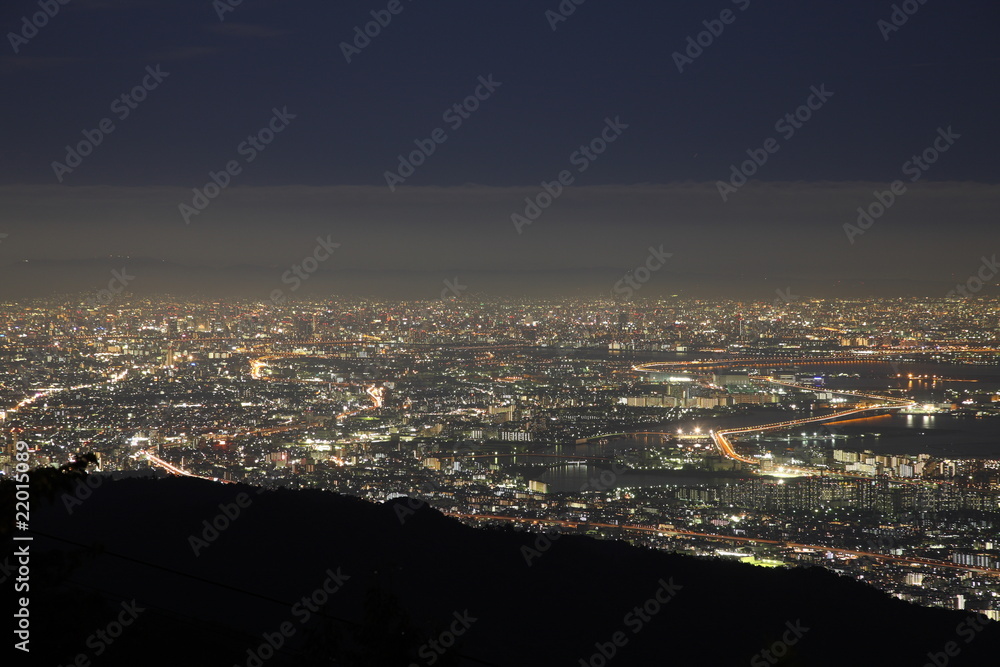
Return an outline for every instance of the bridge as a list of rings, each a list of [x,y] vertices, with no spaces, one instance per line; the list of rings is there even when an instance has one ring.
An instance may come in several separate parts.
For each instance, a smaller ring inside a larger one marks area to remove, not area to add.
[[[741,455],[735,449],[729,436],[783,429],[807,424],[828,421],[866,412],[907,408],[917,405],[915,401],[908,399],[900,399],[888,396],[851,391],[822,388],[824,392],[848,396],[858,399],[873,401],[873,405],[866,405],[825,415],[772,423],[750,427],[710,431],[713,441],[723,455],[729,458],[750,465],[760,465],[760,460]],[[733,359],[729,360],[704,360],[684,362],[656,362],[633,366],[634,371],[646,373],[659,372],[659,367],[665,367],[669,370],[710,367],[723,367],[746,364],[749,360],[745,359]],[[756,382],[764,382],[807,391],[820,391],[817,387],[775,380],[768,378],[752,378]],[[778,357],[754,361],[759,364],[764,363],[799,363],[807,361],[814,363],[823,363],[823,361],[807,358]],[[842,358],[836,357],[826,361],[840,362]]]
[[[486,458],[534,457],[544,457],[571,460],[571,461],[582,460],[611,462],[613,459],[609,457],[569,455],[545,453],[508,453],[486,454],[462,454],[453,452],[452,454],[438,453],[425,454],[425,457],[443,459]]]
[[[783,429],[806,424],[822,422],[871,411],[898,409],[912,407],[918,403],[908,399],[898,399],[891,397],[848,391],[832,391],[823,389],[828,392],[881,402],[877,404],[859,407],[820,416],[772,423],[758,426],[717,431],[712,431],[712,437],[722,453],[728,457],[749,464],[757,465],[760,461],[741,456],[737,453],[729,440],[729,436],[749,433]],[[766,380],[767,382],[810,391],[816,391],[816,387],[772,380]]]

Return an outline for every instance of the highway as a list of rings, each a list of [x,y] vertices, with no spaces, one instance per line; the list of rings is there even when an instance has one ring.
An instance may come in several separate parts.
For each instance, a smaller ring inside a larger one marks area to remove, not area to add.
[[[728,436],[732,435],[773,430],[826,421],[856,414],[878,410],[897,409],[910,406],[916,404],[911,402],[904,405],[877,405],[869,406],[831,413],[827,415],[773,423],[749,427],[716,431],[710,431],[713,439],[722,453],[728,457],[750,464],[759,464],[758,460],[744,457],[735,452]]]
[[[614,460],[608,457],[567,455],[561,454],[523,452],[519,453],[481,454],[460,454],[439,452],[424,455],[431,458],[448,459],[483,458],[533,457],[547,457],[571,460],[591,460],[608,462]]]
[[[41,390],[30,396],[25,398],[7,410],[11,412],[15,412],[20,408],[30,405],[41,399],[60,392],[69,391],[77,391],[105,384],[114,384],[124,379],[128,375],[128,370],[126,369],[102,382],[74,386],[72,387],[57,387]]]
[[[710,432],[714,442],[724,456],[751,465],[759,465],[759,460],[743,456],[737,452],[730,441],[728,436],[758,432],[763,432],[832,420],[867,412],[912,407],[917,403],[909,399],[899,399],[887,396],[850,391],[834,390],[764,378],[750,378],[756,382],[764,382],[807,391],[823,391],[877,402],[873,404],[836,412],[825,415],[772,423],[750,427],[723,430]],[[753,360],[747,359],[699,361],[681,362],[656,362],[633,366],[634,371],[643,373],[664,372],[701,368],[750,364],[807,362],[816,363],[824,360],[814,359],[774,358]],[[841,362],[842,358],[827,358],[826,362]],[[854,357],[852,361],[860,361]]]
[[[837,412],[825,415],[794,420],[785,421],[750,427],[712,431],[712,437],[722,453],[728,457],[748,464],[759,464],[759,461],[741,456],[736,452],[728,438],[732,435],[773,430],[838,419],[848,416],[873,411],[911,407],[917,404],[913,401],[908,399],[898,399],[890,397],[846,391],[833,391],[825,389],[823,391],[871,400],[880,401],[880,403]],[[766,382],[809,391],[817,391],[816,387],[767,379]]]
[[[700,367],[704,368],[734,366],[757,366],[775,364],[824,364],[847,363],[863,363],[871,361],[880,361],[885,357],[897,356],[901,354],[919,355],[953,353],[957,352],[968,353],[984,353],[995,354],[1000,353],[1000,348],[973,348],[961,346],[947,346],[934,349],[892,348],[872,352],[819,357],[767,357],[681,361],[650,362],[633,366],[632,370],[639,372],[665,372]]]
[[[988,568],[966,566],[948,562],[921,558],[914,558],[830,547],[823,545],[811,545],[785,541],[674,530],[663,530],[654,527],[629,524],[619,525],[593,522],[571,521],[552,519],[536,519],[498,515],[470,514],[442,511],[443,514],[457,518],[480,520],[495,520],[539,525],[544,524],[552,524],[575,528],[582,526],[628,530],[667,535],[694,537],[711,540],[732,541],[751,543],[769,544],[798,549],[808,549],[850,555],[856,557],[866,557],[912,565],[921,565],[963,570],[993,576],[1000,576],[1000,570]]]

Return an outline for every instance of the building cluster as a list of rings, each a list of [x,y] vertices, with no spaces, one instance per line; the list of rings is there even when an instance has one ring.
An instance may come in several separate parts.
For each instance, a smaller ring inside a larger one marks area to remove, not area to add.
[[[991,537],[1000,526],[1000,452],[964,457],[922,451],[888,452],[880,447],[878,424],[799,426],[734,436],[734,446],[755,464],[724,456],[713,440],[712,430],[798,420],[872,403],[845,391],[877,385],[896,398],[922,397],[905,410],[921,419],[940,415],[1000,426],[1000,301],[987,299],[799,300],[769,304],[675,299],[622,304],[607,300],[386,302],[352,299],[286,305],[123,298],[102,307],[67,298],[0,306],[0,469],[10,474],[16,442],[28,442],[34,465],[60,465],[80,451],[95,452],[101,474],[122,475],[168,471],[274,487],[327,489],[376,501],[410,494],[475,525],[497,525],[499,515],[520,526],[556,524],[563,529],[695,554],[738,558],[755,564],[815,564],[851,574],[910,601],[995,612],[1000,594],[1000,544]]]

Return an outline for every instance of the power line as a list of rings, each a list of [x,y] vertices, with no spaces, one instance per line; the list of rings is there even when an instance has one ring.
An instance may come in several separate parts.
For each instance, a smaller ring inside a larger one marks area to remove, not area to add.
[[[266,601],[291,609],[295,603],[289,602],[196,575],[184,572],[168,567],[101,548],[100,553],[115,557],[130,562],[179,576]],[[93,550],[96,548],[69,539],[56,536],[32,529],[28,531],[42,537],[88,550]],[[355,627],[361,627],[361,623],[327,613],[320,609],[314,615]],[[457,652],[453,652],[454,655],[488,667],[502,667],[501,665]]]

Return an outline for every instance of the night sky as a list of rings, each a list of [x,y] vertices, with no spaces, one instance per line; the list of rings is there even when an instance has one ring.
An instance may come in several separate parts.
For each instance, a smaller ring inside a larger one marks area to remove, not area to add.
[[[444,281],[458,279],[470,294],[611,297],[616,282],[660,248],[671,256],[635,294],[772,299],[779,288],[801,296],[944,295],[998,251],[999,174],[997,5],[991,0],[810,3],[719,0],[712,2],[501,1],[285,2],[259,0],[71,0],[25,27],[41,10],[37,1],[11,0],[0,9],[3,141],[0,156],[0,299],[97,290],[124,266],[136,294],[162,292],[265,299],[289,268],[315,252],[318,237],[339,245],[294,296],[352,295],[436,299]],[[194,190],[230,164],[229,184],[202,210],[185,215],[180,205],[196,206]],[[511,220],[563,173],[568,184],[530,225]],[[868,228],[846,228],[898,179],[901,193]],[[404,182],[386,177],[418,143],[435,148]],[[751,155],[766,156],[744,186],[719,189]],[[391,20],[357,49],[355,28],[373,22],[372,12]],[[615,139],[591,159],[576,151],[602,135]],[[101,141],[76,162],[66,149],[87,141],[84,131]],[[268,144],[243,143],[269,125],[279,130]],[[919,168],[910,160],[927,149],[936,160]],[[471,95],[475,110],[453,110]]]

